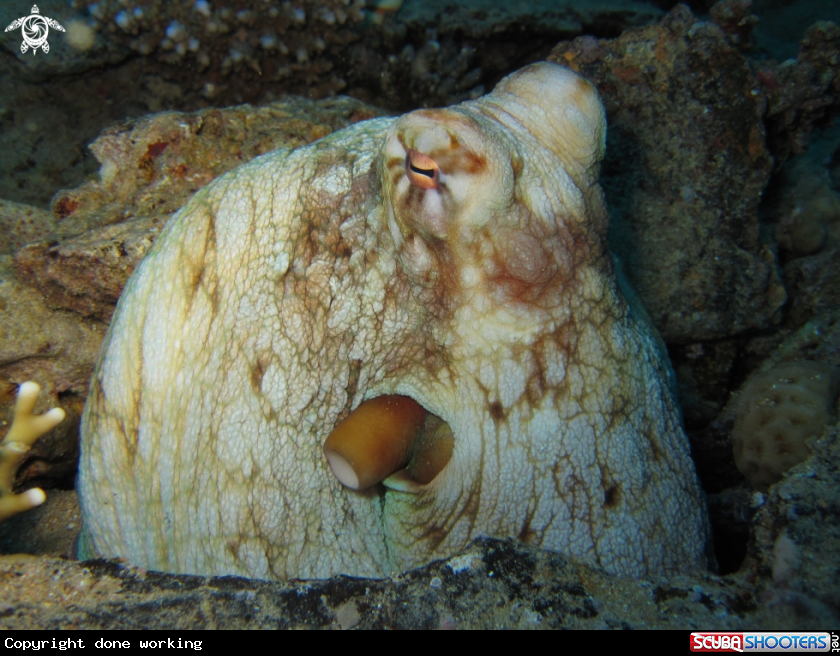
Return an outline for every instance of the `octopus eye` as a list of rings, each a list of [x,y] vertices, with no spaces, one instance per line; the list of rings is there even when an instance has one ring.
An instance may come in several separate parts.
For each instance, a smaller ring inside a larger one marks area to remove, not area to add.
[[[433,159],[423,154],[413,150],[408,150],[405,167],[407,177],[413,186],[425,190],[438,188],[439,183],[439,170],[438,166]]]

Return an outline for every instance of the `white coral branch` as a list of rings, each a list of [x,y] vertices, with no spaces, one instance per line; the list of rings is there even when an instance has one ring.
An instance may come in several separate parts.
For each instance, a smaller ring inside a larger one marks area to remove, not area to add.
[[[42,489],[34,488],[19,494],[14,494],[12,490],[13,481],[19,462],[38,438],[60,423],[66,417],[62,408],[54,408],[41,415],[32,415],[41,388],[35,382],[26,382],[20,385],[16,400],[13,422],[6,436],[0,444],[0,523],[20,512],[36,507],[45,501],[46,495]]]

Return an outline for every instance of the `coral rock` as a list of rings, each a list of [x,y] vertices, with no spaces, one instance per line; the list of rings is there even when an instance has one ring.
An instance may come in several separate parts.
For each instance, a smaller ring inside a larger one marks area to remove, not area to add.
[[[604,177],[605,192],[617,218],[612,241],[626,263],[627,273],[667,343],[719,338],[773,325],[786,298],[771,250],[759,243],[758,205],[773,165],[765,144],[761,94],[744,57],[730,44],[718,26],[696,20],[684,5],[678,5],[665,19],[655,26],[629,30],[614,40],[597,40],[587,36],[556,46],[549,60],[567,64],[593,80],[603,95],[610,123],[610,139]]]
[[[810,455],[808,440],[820,436],[827,426],[836,421],[837,411],[835,406],[840,388],[840,369],[821,363],[804,361],[784,363],[754,375],[743,388],[735,402],[736,418],[732,433],[735,460],[739,469],[756,489],[766,491],[768,486],[778,481],[787,470]]]

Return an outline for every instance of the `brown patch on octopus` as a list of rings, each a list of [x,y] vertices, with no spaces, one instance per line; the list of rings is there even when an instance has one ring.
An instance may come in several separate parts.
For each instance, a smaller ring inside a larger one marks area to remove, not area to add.
[[[480,494],[478,490],[471,489],[466,500],[460,512],[456,510],[462,504],[458,503],[453,504],[452,509],[445,517],[435,517],[433,521],[429,521],[422,533],[421,540],[431,543],[430,551],[436,551],[451,532],[451,527],[455,526],[462,518],[466,518],[470,526],[469,533],[472,534],[476,521],[480,504]],[[428,497],[430,505],[433,509],[432,497]]]
[[[497,400],[490,403],[488,407],[489,414],[493,419],[496,424],[497,424],[504,419],[506,414],[502,405],[498,400]]]
[[[127,465],[133,468],[139,444],[139,433],[137,429],[140,421],[140,402],[137,398],[132,405],[133,409],[133,415],[129,422],[123,421],[116,422],[115,430],[121,439],[124,452],[127,457]],[[92,378],[88,397],[90,405],[88,412],[99,417],[106,416],[116,416],[111,410],[111,404],[106,397],[102,385],[101,377],[97,375]]]
[[[557,275],[557,267],[549,259],[536,239],[520,237],[515,244],[510,240],[497,240],[508,252],[503,254],[497,247],[492,255],[493,273],[487,276],[488,285],[502,290],[506,300],[519,304],[530,306],[541,306],[553,284],[562,282]],[[529,255],[532,263],[542,264],[540,271],[526,271],[522,266],[518,266],[519,261],[524,262],[527,258],[521,253],[514,254],[510,251],[519,246],[523,246],[531,251]],[[486,230],[483,236],[489,240],[489,235]]]
[[[350,413],[352,409],[352,404],[356,394],[362,366],[362,360],[358,359],[354,359],[349,363],[348,381],[345,387],[346,399],[345,403],[343,407],[336,417],[335,421],[336,425],[344,420]]]
[[[529,511],[517,535],[517,539],[522,542],[528,544],[532,544],[538,541],[539,533],[532,528],[533,515],[533,511]]]
[[[605,489],[605,493],[603,507],[607,509],[618,506],[621,497],[620,492],[620,488],[618,484],[615,484]]]
[[[483,156],[477,154],[465,148],[459,148],[454,151],[443,151],[438,154],[435,150],[431,155],[444,173],[450,173],[455,171],[467,173],[471,175],[477,175],[483,173],[487,170],[487,159]]]
[[[527,403],[533,408],[540,407],[548,391],[548,386],[545,375],[546,364],[545,347],[545,343],[546,335],[539,335],[530,346],[522,349],[523,353],[517,355],[521,361],[525,352],[529,353],[531,357],[532,369],[525,386],[525,395]]]
[[[231,554],[236,562],[239,562],[239,556],[240,542],[233,539],[228,539],[226,542],[226,547],[227,551]]]
[[[410,290],[413,297],[427,315],[439,322],[450,320],[460,296],[461,286],[455,257],[446,240],[432,237],[424,241],[434,263],[422,278],[408,275],[400,265],[398,274]],[[410,257],[407,253],[410,248],[409,241],[405,241],[400,250],[401,256],[406,259]],[[417,238],[413,232],[410,238]]]
[[[273,354],[269,352],[264,352],[257,355],[256,361],[250,368],[250,382],[252,389],[255,393],[261,393],[262,380],[267,369],[274,358]]]
[[[216,316],[219,308],[219,304],[216,292],[215,258],[217,245],[216,240],[216,220],[211,211],[207,210],[205,218],[206,224],[204,238],[201,253],[196,256],[185,255],[181,259],[184,264],[184,277],[186,288],[187,311],[189,312],[200,290],[204,288],[211,304],[212,318]]]
[[[659,463],[663,458],[663,450],[655,430],[651,427],[650,423],[646,421],[642,434],[645,439],[645,443],[649,446],[649,452],[654,462]]]
[[[611,474],[608,467],[603,465],[600,467],[601,477],[601,481],[600,485],[604,492],[604,498],[602,506],[605,510],[619,506],[622,500],[621,488],[620,484],[613,482]]]

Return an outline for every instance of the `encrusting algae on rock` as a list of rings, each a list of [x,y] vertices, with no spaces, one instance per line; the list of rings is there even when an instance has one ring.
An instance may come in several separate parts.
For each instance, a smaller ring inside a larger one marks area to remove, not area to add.
[[[779,481],[790,468],[806,459],[812,452],[807,442],[818,437],[837,420],[836,404],[840,393],[840,369],[823,362],[801,361],[781,363],[767,370],[754,373],[733,400],[729,410],[734,418],[732,436],[735,464],[755,489],[766,493],[769,486]]]
[[[334,575],[383,576],[458,552],[478,536],[514,537],[630,577],[686,570],[706,566],[707,516],[674,396],[668,360],[642,309],[624,299],[606,243],[607,214],[597,179],[606,130],[601,102],[591,84],[561,66],[537,63],[502,80],[492,94],[454,107],[359,123],[302,148],[271,152],[210,183],[173,219],[132,276],[118,305],[91,387],[83,421],[79,486],[84,518],[81,555],[119,556],[148,569],[201,574],[236,574],[260,578],[322,578]],[[396,454],[388,441],[396,431],[404,438]]]

